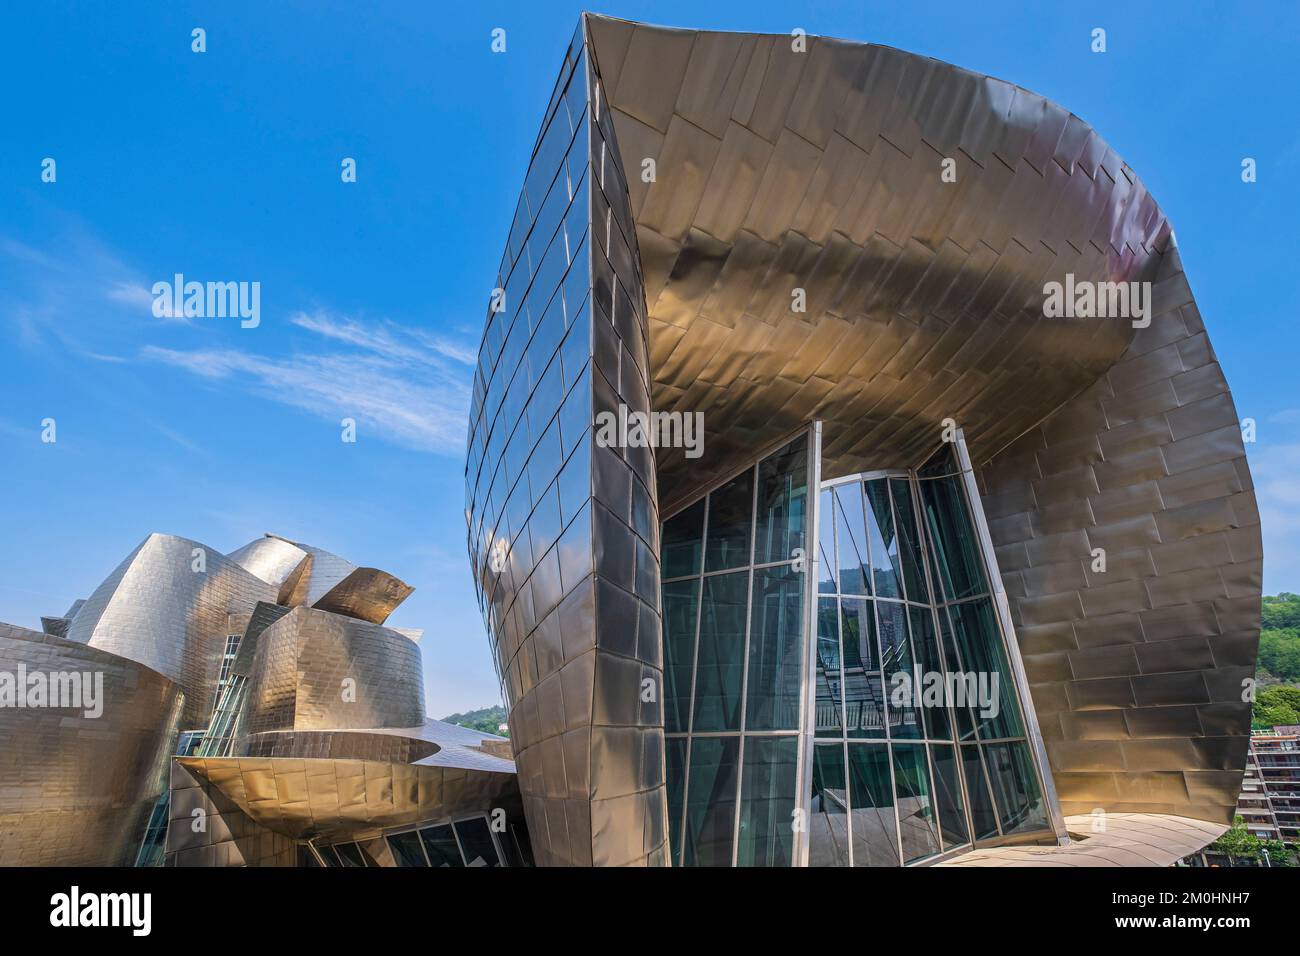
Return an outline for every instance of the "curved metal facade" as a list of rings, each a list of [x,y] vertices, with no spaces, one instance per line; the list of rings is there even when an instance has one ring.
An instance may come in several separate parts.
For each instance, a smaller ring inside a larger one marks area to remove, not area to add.
[[[921,464],[941,445],[944,426],[961,426],[987,503],[989,525],[1053,775],[1067,813],[1101,808],[1230,820],[1250,723],[1241,682],[1254,671],[1261,585],[1259,524],[1234,409],[1179,266],[1171,226],[1131,168],[1079,117],[1012,84],[890,48],[821,38],[679,31],[585,14],[567,56],[526,178],[479,356],[466,471],[470,559],[511,718],[529,821],[542,863],[661,863],[661,716],[635,703],[641,682],[659,680],[657,505],[668,515],[752,459],[754,451],[816,419],[823,423],[822,477]],[[691,461],[680,448],[608,450],[572,437],[613,406],[704,414],[704,456]],[[1084,319],[1049,318],[1043,304],[1046,282],[1153,283],[1148,327],[1126,315]],[[610,788],[642,796],[635,814],[597,819]],[[1096,547],[1107,549],[1107,571],[1092,572]],[[600,243],[579,240],[587,222]]]
[[[102,714],[88,717],[84,709],[0,707],[0,864],[30,866],[63,865],[105,866],[128,865],[134,860],[151,806],[164,788],[166,767],[181,715],[183,693],[175,682],[138,663],[65,639],[0,623],[0,672],[102,674]]]

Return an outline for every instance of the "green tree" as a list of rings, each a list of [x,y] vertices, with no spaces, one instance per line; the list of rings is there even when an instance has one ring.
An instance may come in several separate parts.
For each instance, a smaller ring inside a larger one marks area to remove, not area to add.
[[[1281,685],[1275,685],[1258,690],[1253,708],[1253,724],[1260,728],[1270,728],[1277,725],[1300,724],[1300,688]]]

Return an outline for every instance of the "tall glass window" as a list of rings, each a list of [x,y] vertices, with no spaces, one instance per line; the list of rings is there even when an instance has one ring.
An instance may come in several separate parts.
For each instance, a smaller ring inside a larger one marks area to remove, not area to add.
[[[792,865],[796,835],[794,814],[799,797],[799,738],[804,702],[808,578],[810,435],[805,433],[665,520],[662,530],[666,733],[670,844],[675,866]]]
[[[1047,813],[1026,736],[1015,685],[955,458],[947,451],[917,471],[875,472],[826,481],[819,492],[817,629],[812,684],[816,695],[808,861],[814,865],[895,866],[920,862],[982,840],[1047,830]]]

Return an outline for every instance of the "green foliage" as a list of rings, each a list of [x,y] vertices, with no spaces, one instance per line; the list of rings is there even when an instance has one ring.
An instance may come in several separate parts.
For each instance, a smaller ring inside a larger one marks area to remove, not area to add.
[[[1294,867],[1296,847],[1279,840],[1262,840],[1249,833],[1241,816],[1236,816],[1230,829],[1222,835],[1206,849],[1210,851],[1224,854],[1235,860],[1253,860],[1263,865],[1265,850],[1268,855],[1268,864],[1275,867]]]
[[[1264,596],[1262,603],[1262,626],[1260,642],[1259,667],[1285,682],[1300,682],[1300,596],[1290,592],[1283,592],[1274,596]]]
[[[1300,724],[1300,688],[1281,685],[1275,685],[1257,690],[1253,711],[1253,724],[1260,728],[1269,728],[1280,725]]]
[[[499,705],[455,714],[440,719],[447,722],[485,733],[499,736],[508,737],[510,733],[499,729],[500,725],[505,724],[507,715],[505,709]]]

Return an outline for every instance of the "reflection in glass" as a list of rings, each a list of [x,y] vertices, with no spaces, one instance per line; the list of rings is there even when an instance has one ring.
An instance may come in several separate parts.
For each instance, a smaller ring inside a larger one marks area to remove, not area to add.
[[[884,693],[879,669],[880,665],[876,642],[876,630],[871,601],[858,598],[841,598],[841,630],[845,675],[845,717],[847,737],[877,739],[885,737]]]
[[[822,490],[819,504],[819,535],[818,539],[819,555],[818,569],[819,573],[818,593],[836,593],[838,586],[838,566],[836,562],[835,537],[835,507],[832,492],[828,490]]]
[[[894,512],[901,549],[901,555],[907,599],[919,603],[928,603],[929,597],[923,567],[921,543],[915,518],[908,479],[890,479],[889,484],[894,506]]]
[[[420,836],[432,867],[464,867],[459,847],[450,825],[442,825],[420,830]]]
[[[920,481],[920,488],[925,506],[925,517],[930,543],[935,552],[937,570],[946,600],[958,600],[988,591],[981,565],[974,528],[967,511],[959,479],[954,477]]]
[[[684,838],[684,866],[731,866],[732,838],[734,827],[739,736],[715,738],[697,737],[692,739],[688,786],[686,820]]]
[[[705,510],[705,500],[701,499],[664,523],[661,542],[662,575],[665,580],[699,573],[701,556]]]
[[[688,730],[692,670],[694,663],[696,626],[698,617],[698,600],[701,584],[700,579],[695,578],[663,584],[662,616],[664,663],[664,710],[665,730],[669,733]]]
[[[705,571],[714,571],[744,566],[750,563],[750,539],[753,511],[753,469],[747,470],[710,494],[708,502],[708,522],[705,561]]]
[[[953,605],[949,608],[960,654],[965,664],[968,686],[973,673],[980,699],[970,708],[977,722],[979,735],[984,740],[1023,736],[1025,731],[1020,720],[1013,679],[989,598],[985,597],[969,603]]]
[[[875,593],[879,596],[899,598],[903,596],[899,573],[898,541],[894,531],[886,479],[877,479],[864,483],[869,507],[866,514]]]
[[[805,530],[807,523],[807,437],[801,436],[778,452],[761,461],[758,467],[757,532],[754,563],[761,564],[795,559],[795,550],[805,548]]]
[[[932,799],[932,788],[924,745],[901,744],[893,746],[895,787],[897,799],[900,836],[904,862],[906,863],[938,853],[940,847]]]
[[[695,684],[694,731],[739,730],[748,582],[749,571],[705,577],[700,623]]]
[[[749,664],[746,682],[747,694],[746,730],[798,730],[801,692],[803,608],[803,575],[787,564],[754,571],[749,643]]]
[[[976,839],[981,840],[996,837],[999,833],[996,816],[993,806],[978,745],[963,745],[961,749],[964,775],[971,808],[971,815]]]
[[[879,634],[885,686],[889,711],[889,732],[892,739],[920,739],[925,735],[917,699],[920,692],[918,677],[912,656],[905,605],[890,601],[876,601],[876,608],[879,620]]]
[[[670,737],[665,740],[666,779],[669,839],[669,851],[672,865],[678,865],[681,845],[681,825],[685,784],[687,737]]]
[[[984,750],[1004,835],[1046,829],[1047,823],[1042,796],[1032,768],[1027,743],[1023,741],[985,745]]]
[[[471,867],[479,866],[496,867],[500,865],[498,854],[486,819],[482,817],[475,817],[470,819],[456,822],[454,826],[462,848],[464,858]]]
[[[813,747],[813,773],[809,828],[809,866],[849,866],[848,829],[848,795],[845,773],[843,743],[828,744]]]
[[[792,861],[793,839],[792,816],[795,805],[798,740],[795,736],[772,737],[747,736],[745,740],[742,779],[737,858],[738,866],[790,866]]]
[[[916,677],[918,684],[914,689],[914,704],[921,709],[927,737],[933,740],[952,740],[947,695],[944,691],[944,673],[934,630],[932,612],[927,608],[908,607],[908,616],[911,627],[912,645],[916,655]]]
[[[867,568],[869,567],[861,488],[859,483],[853,482],[834,487],[838,550],[838,578],[840,583],[841,593],[866,595],[870,594]]]
[[[938,810],[944,849],[949,850],[956,846],[969,842],[969,837],[954,746],[936,743],[930,749],[934,768],[935,784],[935,802]]]
[[[389,846],[397,866],[406,867],[424,867],[428,865],[420,845],[419,835],[413,830],[397,834],[390,834],[387,838]]]
[[[815,736],[841,737],[844,727],[841,709],[841,686],[842,678],[839,636],[839,616],[837,599],[833,598],[818,598],[815,691]]]
[[[893,794],[890,777],[888,748],[884,745],[850,744],[848,749],[850,788],[850,808],[853,860],[854,867],[900,866]]]

